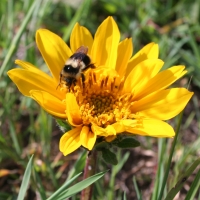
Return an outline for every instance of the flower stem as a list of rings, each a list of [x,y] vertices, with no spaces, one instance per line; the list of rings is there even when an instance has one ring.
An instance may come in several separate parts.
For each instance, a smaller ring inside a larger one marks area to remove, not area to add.
[[[85,167],[84,170],[84,175],[83,179],[85,179],[95,174],[96,170],[97,153],[97,151],[93,150],[94,151],[89,151],[88,154],[86,161]],[[81,200],[91,200],[92,198],[92,196],[93,184],[83,190],[81,193]]]

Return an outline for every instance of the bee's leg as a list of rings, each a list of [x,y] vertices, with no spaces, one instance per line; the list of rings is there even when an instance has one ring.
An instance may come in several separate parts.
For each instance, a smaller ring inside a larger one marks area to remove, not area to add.
[[[85,71],[90,68],[95,69],[96,68],[94,64],[93,63],[86,65],[86,67],[81,71]]]
[[[83,88],[85,88],[85,77],[83,73],[81,73],[81,76]]]
[[[73,83],[75,87],[75,81],[71,81],[73,82],[68,82],[67,85],[68,91],[69,93],[72,85]]]
[[[58,87],[59,87],[61,83],[62,74],[60,74],[60,78],[58,86],[56,87],[56,91]]]
[[[66,83],[66,84],[68,91],[69,92],[70,92],[71,84],[70,83]]]
[[[96,67],[92,62],[90,65],[89,63],[89,68],[95,69]]]

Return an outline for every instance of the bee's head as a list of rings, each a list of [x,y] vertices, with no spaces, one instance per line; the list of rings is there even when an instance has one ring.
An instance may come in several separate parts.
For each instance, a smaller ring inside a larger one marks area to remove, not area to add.
[[[64,72],[66,73],[73,74],[77,74],[79,72],[79,68],[75,68],[71,65],[65,65],[63,69]]]
[[[65,77],[65,79],[66,85],[70,87],[72,84],[76,82],[76,79],[73,77]]]

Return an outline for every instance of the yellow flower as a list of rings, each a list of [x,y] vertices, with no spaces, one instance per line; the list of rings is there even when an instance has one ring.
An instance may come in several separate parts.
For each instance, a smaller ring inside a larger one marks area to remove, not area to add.
[[[107,141],[112,141],[119,134],[125,132],[146,136],[159,137],[173,137],[175,133],[172,127],[164,121],[172,118],[182,111],[192,96],[193,93],[184,88],[167,88],[173,83],[185,74],[184,66],[174,66],[166,70],[160,72],[164,62],[158,58],[158,45],[154,43],[148,44],[132,57],[133,46],[131,38],[120,41],[120,33],[116,24],[112,17],[108,17],[97,29],[94,39],[89,31],[77,23],[72,31],[70,39],[70,49],[67,45],[60,37],[49,31],[44,29],[37,30],[36,39],[37,45],[50,71],[52,76],[48,75],[29,63],[17,59],[15,63],[23,68],[12,69],[8,73],[9,77],[11,78],[23,95],[33,98],[45,110],[52,115],[56,117],[67,121],[73,128],[62,136],[60,142],[60,150],[65,156],[82,146],[90,150],[94,147],[97,138],[102,137]],[[76,84],[71,92],[60,87],[57,88],[60,78],[60,73],[66,61],[80,46],[87,46],[89,55],[97,69],[88,69],[85,74],[86,79],[84,89],[80,82]]]

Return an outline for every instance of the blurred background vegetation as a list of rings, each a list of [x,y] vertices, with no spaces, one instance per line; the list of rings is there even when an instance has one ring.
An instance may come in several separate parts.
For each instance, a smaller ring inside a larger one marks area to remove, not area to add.
[[[60,186],[66,178],[82,170],[83,166],[73,167],[83,150],[78,151],[64,158],[58,148],[59,139],[62,134],[52,118],[48,115],[32,100],[21,95],[6,73],[10,69],[16,67],[13,60],[18,59],[27,61],[47,72],[44,62],[36,46],[34,35],[37,29],[46,28],[61,36],[68,44],[71,31],[76,22],[87,27],[93,35],[101,22],[108,16],[113,16],[119,27],[121,38],[132,37],[134,46],[134,53],[148,43],[153,41],[159,44],[160,50],[160,58],[165,61],[164,69],[173,65],[184,64],[189,73],[175,85],[187,87],[191,77],[190,89],[196,93],[185,110],[171,170],[167,188],[170,189],[177,181],[180,175],[200,154],[199,148],[200,144],[199,134],[200,120],[199,99],[200,93],[200,2],[187,0],[122,0],[72,0],[1,0],[0,5],[0,130],[0,199],[16,199],[27,162],[29,157],[34,153],[34,171],[26,198],[30,200],[48,196]],[[95,199],[121,199],[125,190],[128,199],[136,199],[136,181],[144,199],[149,199],[154,190],[158,162],[162,160],[162,167],[159,175],[163,176],[168,154],[172,140],[138,137],[142,146],[133,150],[128,150],[117,153],[122,167],[113,167],[101,162],[99,166],[99,170],[111,168],[112,173],[106,175],[104,179],[95,186]],[[195,175],[200,168],[198,168],[185,184],[177,199],[184,199],[189,189],[188,187],[194,179]],[[177,119],[169,121],[176,130],[177,124]],[[197,194],[193,199],[200,199],[200,194]],[[102,187],[108,187],[107,191],[102,191]],[[157,152],[165,152],[162,156]]]

